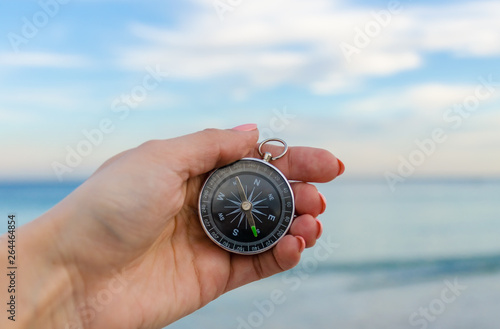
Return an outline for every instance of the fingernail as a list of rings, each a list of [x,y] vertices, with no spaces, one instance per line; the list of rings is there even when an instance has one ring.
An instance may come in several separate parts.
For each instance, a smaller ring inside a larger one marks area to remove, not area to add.
[[[323,226],[322,222],[317,219],[316,220],[318,227],[318,232],[317,239],[318,239],[322,236],[323,230]]]
[[[345,166],[341,160],[337,159],[338,161],[339,167],[339,171],[337,176],[339,176],[343,174],[345,170]]]
[[[303,237],[299,236],[296,236],[297,241],[298,239],[299,245],[299,253],[302,253],[304,250],[306,246],[306,243]]]
[[[245,124],[232,128],[232,130],[241,131],[252,131],[257,129],[257,124]]]
[[[327,202],[325,197],[324,196],[321,192],[318,192],[320,197],[320,199],[322,206],[322,210],[321,208],[320,214],[323,214],[325,211],[327,206]]]

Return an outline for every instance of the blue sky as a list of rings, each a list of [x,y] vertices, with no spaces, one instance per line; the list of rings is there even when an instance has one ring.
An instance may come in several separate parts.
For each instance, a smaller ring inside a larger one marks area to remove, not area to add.
[[[327,1],[323,0],[233,1],[194,0],[186,1],[46,1],[5,1],[0,4],[0,124],[2,159],[0,163],[0,179],[77,179],[85,177],[109,156],[153,138],[169,138],[208,127],[227,128],[249,122],[258,123],[265,137],[276,135],[296,144],[324,147],[338,155],[346,164],[350,175],[384,178],[389,172],[402,177],[402,162],[413,163],[412,177],[500,177],[500,38],[499,3],[492,1],[400,1],[396,7],[389,1]],[[85,133],[95,131],[103,120],[113,127],[84,154],[75,167],[67,163],[68,154],[90,140]],[[432,137],[437,128],[445,137],[422,152],[414,140],[425,141]],[[58,176],[54,170],[54,162],[72,169]],[[347,59],[343,50],[356,48]],[[156,80],[147,77],[156,70]],[[466,107],[458,117],[459,106]],[[491,80],[487,87],[482,86],[485,80]],[[132,97],[127,104],[121,100]]]

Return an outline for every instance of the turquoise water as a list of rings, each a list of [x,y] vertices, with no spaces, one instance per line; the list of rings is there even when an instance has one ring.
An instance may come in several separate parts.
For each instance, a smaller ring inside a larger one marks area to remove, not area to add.
[[[169,328],[420,328],[497,328],[497,313],[500,308],[500,197],[500,181],[415,181],[400,185],[393,194],[384,182],[340,180],[332,184],[318,186],[329,201],[327,211],[321,218],[324,224],[324,235],[316,248],[306,251],[300,265],[290,272],[257,282],[227,294],[195,313],[173,324]],[[21,224],[31,220],[47,210],[77,187],[78,183],[60,184],[13,184],[0,184],[0,215],[6,217],[9,212],[16,213]],[[455,294],[447,288],[455,282],[461,287]],[[6,231],[2,224],[0,232]]]

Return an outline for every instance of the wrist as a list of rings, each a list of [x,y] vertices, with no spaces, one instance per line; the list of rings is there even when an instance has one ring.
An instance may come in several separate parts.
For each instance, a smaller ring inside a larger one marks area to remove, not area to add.
[[[61,218],[56,210],[52,210],[35,220],[18,228],[16,234],[16,266],[17,288],[15,292],[17,307],[16,321],[8,320],[6,316],[1,318],[0,323],[8,323],[8,328],[74,328],[65,324],[77,322],[76,314],[76,299],[77,275],[64,263],[56,236],[58,222]],[[7,264],[7,250],[4,246],[0,252],[2,256],[2,263]],[[10,278],[6,276],[0,280],[2,289],[7,286],[2,281]],[[4,241],[5,234],[2,238],[2,246],[6,245]]]

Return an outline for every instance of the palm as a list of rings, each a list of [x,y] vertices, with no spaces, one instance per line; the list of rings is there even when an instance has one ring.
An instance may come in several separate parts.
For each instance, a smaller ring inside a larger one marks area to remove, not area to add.
[[[141,255],[138,266],[134,267],[128,274],[135,278],[133,284],[137,285],[137,291],[142,292],[133,298],[128,306],[133,309],[140,305],[140,309],[143,310],[142,318],[154,318],[161,314],[171,312],[177,316],[184,316],[207,304],[225,292],[230,279],[231,255],[218,247],[209,240],[202,229],[198,219],[196,201],[201,184],[201,176],[185,182],[185,196],[179,212],[168,219],[164,230],[160,233],[156,248],[149,249]],[[174,309],[166,310],[164,305],[172,305]],[[168,303],[173,300],[177,300],[175,304]],[[172,205],[176,208],[180,205]]]
[[[216,246],[207,238],[199,225],[197,219],[189,206],[184,206],[180,213],[173,217],[168,226],[175,227],[175,239],[166,239],[160,242],[156,248],[150,249],[141,255],[136,265],[123,274],[132,278],[131,283],[135,288],[126,299],[129,303],[120,305],[124,308],[122,314],[134,314],[135,318],[127,323],[132,323],[130,328],[137,328],[137,321],[142,318],[155,319],[161,314],[165,317],[171,314],[177,317],[186,315],[205,305],[216,298],[224,292],[230,277],[230,268],[231,258],[229,254]],[[138,309],[142,310],[142,314],[131,312]],[[165,305],[170,305],[171,309],[166,309]],[[172,300],[178,301],[172,304]],[[164,322],[159,321],[158,325]]]
[[[94,175],[95,180],[89,180],[89,184],[96,183],[91,189],[99,191],[106,203],[100,205],[101,209],[92,205],[98,215],[100,225],[95,226],[98,231],[105,222],[109,236],[103,237],[105,244],[96,263],[85,267],[93,270],[98,267],[102,272],[108,272],[113,269],[123,274],[134,288],[125,290],[128,296],[120,296],[119,314],[129,314],[133,317],[124,322],[132,328],[137,328],[141,318],[155,319],[160,314],[182,316],[190,313],[218,297],[231,287],[230,281],[231,255],[216,246],[206,236],[199,223],[197,212],[197,197],[205,176],[198,176],[184,181],[174,173],[158,169],[151,165],[124,179],[116,179],[106,171],[115,164],[113,160]],[[88,291],[89,296],[96,295],[99,291]],[[171,304],[172,309],[168,310],[163,306]],[[167,303],[173,299],[179,302],[173,304]],[[142,310],[142,314],[133,311],[138,309]]]

